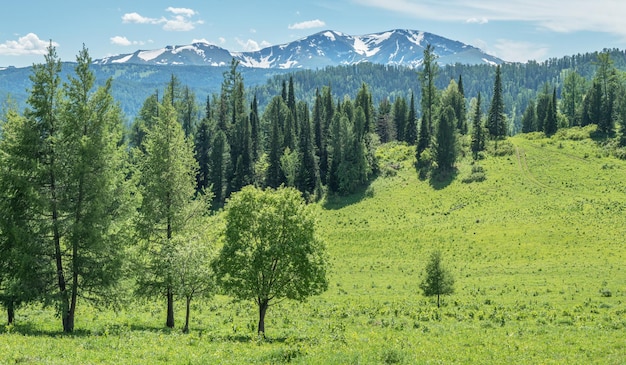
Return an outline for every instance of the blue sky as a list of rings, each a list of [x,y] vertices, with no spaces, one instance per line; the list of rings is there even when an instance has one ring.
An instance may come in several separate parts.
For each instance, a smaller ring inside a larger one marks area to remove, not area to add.
[[[607,48],[626,49],[626,0],[477,0],[324,0],[312,1],[290,0],[239,1],[209,0],[92,1],[88,0],[22,0],[3,3],[0,18],[0,65],[21,67],[43,62],[43,53],[51,39],[63,61],[73,61],[84,42],[94,59],[122,53],[130,53],[138,49],[152,49],[201,41],[206,41],[233,51],[255,50],[269,45],[286,43],[323,30],[330,29],[353,35],[372,33],[401,28],[426,31],[469,44],[508,61],[544,60],[548,58],[597,51]]]

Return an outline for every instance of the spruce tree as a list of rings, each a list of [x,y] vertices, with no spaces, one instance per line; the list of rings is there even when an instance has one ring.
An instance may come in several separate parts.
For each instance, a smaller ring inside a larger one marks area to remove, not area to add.
[[[425,276],[419,287],[423,292],[425,296],[437,296],[437,306],[440,307],[440,296],[454,293],[454,279],[447,269],[442,265],[442,255],[440,251],[434,251],[431,255],[429,260],[425,268]]]
[[[556,88],[554,88],[552,97],[549,98],[547,109],[546,117],[544,125],[544,131],[547,136],[551,136],[556,132],[558,128],[557,119],[557,112],[556,105],[557,101],[556,96]]]
[[[528,105],[522,117],[522,133],[528,133],[536,131],[537,120],[537,116],[535,106],[535,101],[531,100]]]
[[[442,105],[442,110],[439,115],[435,145],[435,156],[439,171],[448,171],[453,169],[457,156],[457,142],[456,119],[453,107],[449,105]]]
[[[311,195],[320,189],[320,181],[318,165],[316,161],[313,132],[310,120],[308,105],[304,102],[299,102],[297,107],[298,111],[298,119],[300,122],[300,132],[298,150],[298,154],[300,161],[295,183],[296,188],[307,195]]]
[[[500,139],[506,136],[507,132],[506,123],[506,116],[504,112],[504,106],[502,90],[501,71],[500,64],[496,68],[492,101],[488,113],[486,126],[491,137],[496,140]]]
[[[415,145],[417,141],[417,123],[413,92],[411,92],[410,102],[406,124],[405,123],[404,140],[410,145]]]
[[[406,141],[405,135],[406,125],[408,114],[408,109],[406,101],[403,97],[399,96],[394,102],[393,107],[393,118],[398,141]]]
[[[478,153],[484,150],[485,144],[484,128],[482,122],[481,99],[481,95],[479,91],[476,101],[475,108],[473,112],[472,121],[472,127],[471,148],[474,160],[478,159]]]
[[[423,67],[419,73],[419,77],[421,88],[421,120],[416,151],[416,158],[419,164],[421,153],[431,146],[433,123],[436,112],[436,106],[438,103],[438,95],[435,83],[436,78],[438,74],[438,67],[436,61],[436,57],[433,46],[429,44],[424,50]]]

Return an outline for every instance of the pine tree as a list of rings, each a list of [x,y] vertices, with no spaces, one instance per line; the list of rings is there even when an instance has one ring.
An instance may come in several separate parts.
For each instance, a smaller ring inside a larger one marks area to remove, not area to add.
[[[582,105],[586,81],[576,70],[569,70],[564,77],[561,104],[561,108],[568,121],[570,127],[581,125],[580,114],[580,110]]]
[[[196,192],[207,192],[210,185],[210,157],[211,139],[212,125],[215,122],[211,120],[211,114],[210,96],[207,95],[205,116],[195,132],[194,141],[194,155],[198,165],[198,171],[196,177]]]
[[[406,123],[408,114],[408,110],[407,106],[406,101],[403,97],[397,97],[393,105],[393,118],[398,141],[405,141],[405,135]]]
[[[405,126],[404,139],[409,145],[415,145],[417,141],[417,123],[413,92],[411,92],[411,96],[407,119]]]
[[[453,169],[457,156],[457,142],[456,119],[453,107],[449,105],[442,105],[442,110],[439,116],[436,138],[435,149],[435,155],[438,169],[442,171],[448,171]]]
[[[478,159],[478,153],[484,150],[485,144],[484,128],[482,122],[481,99],[481,95],[479,91],[476,101],[475,108],[473,112],[472,123],[472,129],[471,148],[473,155],[474,160]]]
[[[300,120],[300,133],[298,149],[298,154],[300,161],[295,184],[297,189],[308,195],[313,194],[321,189],[321,182],[319,174],[318,165],[316,161],[314,144],[313,131],[310,121],[308,105],[304,102],[298,102],[298,120]]]
[[[270,126],[269,137],[269,144],[267,148],[268,160],[268,168],[266,172],[266,182],[267,186],[275,188],[286,182],[284,174],[282,170],[280,160],[285,149],[284,144],[283,129],[290,117],[290,111],[282,97],[277,96],[271,100],[263,116],[266,125]]]
[[[391,114],[392,106],[387,98],[384,98],[380,103],[378,109],[378,119],[376,128],[376,132],[380,139],[381,143],[386,143],[396,139],[396,134],[394,125]]]
[[[507,133],[506,122],[506,116],[504,112],[504,106],[502,90],[501,73],[500,64],[496,68],[492,101],[488,113],[486,126],[491,137],[496,140],[505,137]]]
[[[552,97],[550,98],[548,103],[546,117],[544,125],[544,131],[547,136],[551,136],[556,132],[558,128],[557,119],[557,112],[556,105],[557,101],[556,96],[556,88],[554,88]]]
[[[421,87],[421,120],[416,151],[416,156],[418,163],[422,152],[431,146],[431,140],[434,117],[436,113],[436,106],[438,103],[438,95],[435,83],[436,78],[438,74],[438,67],[435,61],[436,59],[432,45],[428,44],[424,51],[423,64],[423,69],[419,72],[419,76]]]
[[[535,106],[535,101],[531,100],[528,105],[522,117],[522,133],[528,133],[536,131],[537,120],[537,116]]]

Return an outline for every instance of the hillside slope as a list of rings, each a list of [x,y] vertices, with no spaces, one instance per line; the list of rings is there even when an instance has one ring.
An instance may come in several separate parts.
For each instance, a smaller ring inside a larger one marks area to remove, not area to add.
[[[234,301],[221,295],[207,302],[195,301],[191,334],[162,328],[163,300],[143,301],[117,311],[82,308],[79,336],[63,336],[54,330],[59,325],[53,310],[19,309],[17,326],[0,326],[3,356],[10,362],[63,364],[174,363],[265,364],[269,363],[328,364],[619,364],[626,358],[626,240],[626,162],[607,156],[600,143],[589,139],[571,140],[590,133],[590,129],[561,131],[551,139],[518,136],[501,143],[510,153],[496,158],[488,154],[479,162],[486,174],[486,181],[463,184],[473,165],[470,158],[460,161],[458,174],[449,181],[420,180],[412,166],[413,147],[385,144],[378,153],[389,174],[376,180],[360,194],[331,200],[319,206],[319,234],[326,242],[331,263],[328,291],[303,303],[286,301],[269,308],[266,338],[256,336],[257,306],[251,301]],[[428,255],[435,249],[442,250],[444,263],[456,279],[454,294],[444,297],[442,307],[437,309],[434,299],[423,297],[418,287]],[[176,308],[183,309],[183,299]]]

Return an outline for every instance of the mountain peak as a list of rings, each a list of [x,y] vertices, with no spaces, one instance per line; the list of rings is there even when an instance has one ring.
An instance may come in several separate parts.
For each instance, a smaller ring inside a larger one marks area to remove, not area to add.
[[[358,64],[364,62],[412,67],[419,67],[422,63],[423,51],[427,44],[434,46],[434,52],[438,57],[437,62],[444,65],[457,63],[472,64],[501,64],[503,60],[487,54],[475,47],[430,33],[416,30],[396,29],[383,32],[355,36],[332,30],[325,30],[286,44],[270,46],[254,52],[232,52],[218,46],[202,41],[195,42],[189,45],[169,46],[154,50],[140,50],[130,54],[124,54],[96,60],[95,64],[119,63],[165,65],[190,65],[227,66],[234,57],[243,67],[260,68],[299,69],[315,69],[330,66]]]

